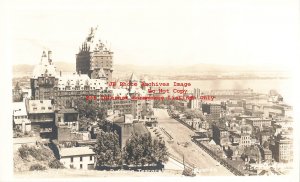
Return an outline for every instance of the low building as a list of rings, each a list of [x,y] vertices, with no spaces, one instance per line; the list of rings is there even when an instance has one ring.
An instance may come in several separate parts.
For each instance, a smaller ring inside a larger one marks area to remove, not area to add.
[[[263,151],[263,158],[265,162],[271,162],[272,160],[272,154],[271,150],[270,150],[266,148],[264,148]]]
[[[63,109],[55,111],[55,122],[56,126],[67,126],[72,129],[70,130],[77,131],[79,130],[79,125],[78,121],[79,117],[78,111],[77,111],[74,109]]]
[[[271,125],[271,121],[270,119],[256,118],[247,118],[246,121],[247,124],[249,124],[254,127],[264,127],[262,126],[270,127]]]
[[[139,135],[150,134],[150,133],[147,129],[143,123],[125,123],[125,117],[123,116],[124,117],[119,117],[114,119],[113,125],[112,127],[113,131],[116,131],[119,136],[119,140],[121,148],[122,148],[126,145],[126,141],[135,133],[136,133]]]
[[[51,138],[55,138],[53,131],[55,125],[54,122],[54,109],[51,100],[29,100],[26,102],[28,114],[28,117],[31,121],[31,125],[34,132],[40,135],[41,138],[49,139]]]
[[[71,169],[82,169],[86,170],[89,169],[94,169],[95,165],[95,153],[91,148],[87,147],[74,147],[70,148],[60,148],[59,151],[60,161],[66,168]]]
[[[152,116],[145,116],[144,118],[145,124],[146,126],[155,127],[156,127],[158,123],[157,118],[158,117]]]
[[[76,141],[84,141],[89,140],[91,139],[91,135],[89,131],[72,131],[72,129],[70,127],[66,126],[58,126],[57,129],[57,139],[59,143],[65,142]]]
[[[31,131],[31,122],[28,118],[25,102],[13,102],[13,127],[14,129],[22,131],[23,133]]]
[[[229,139],[233,146],[234,145],[239,145],[241,137],[241,135],[237,133],[233,132],[230,132]]]
[[[222,146],[224,145],[228,145],[229,143],[229,135],[228,131],[221,127],[216,125],[214,125],[212,126],[213,134],[213,138],[216,143],[217,144]]]

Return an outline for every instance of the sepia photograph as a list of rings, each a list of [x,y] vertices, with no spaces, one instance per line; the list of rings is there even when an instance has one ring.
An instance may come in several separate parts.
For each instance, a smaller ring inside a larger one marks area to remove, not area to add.
[[[9,149],[8,156],[4,155],[7,173],[0,181],[77,180],[81,181],[137,180],[203,180],[213,176],[218,180],[299,181],[299,156],[297,132],[296,93],[295,69],[299,60],[299,2],[291,0],[230,0],[226,1],[216,0],[165,0],[161,1],[131,0],[73,0],[41,0],[3,1],[4,38],[5,65],[4,72],[8,72],[5,98],[10,104],[4,105],[1,128],[6,139],[1,148]]]

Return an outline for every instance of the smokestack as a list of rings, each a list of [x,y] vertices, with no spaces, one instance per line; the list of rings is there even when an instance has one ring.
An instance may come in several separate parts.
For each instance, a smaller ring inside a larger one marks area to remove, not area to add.
[[[49,50],[48,53],[48,60],[51,66],[52,62],[52,51]]]

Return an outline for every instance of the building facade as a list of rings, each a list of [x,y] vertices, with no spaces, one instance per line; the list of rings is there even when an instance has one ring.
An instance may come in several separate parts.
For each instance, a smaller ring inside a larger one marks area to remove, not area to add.
[[[292,140],[287,138],[281,138],[281,137],[276,140],[275,141],[275,147],[274,158],[276,162],[284,163],[291,162],[292,162],[293,158],[293,147]]]
[[[91,28],[90,32],[86,39],[83,43],[79,50],[78,54],[76,54],[76,71],[79,73],[86,74],[92,79],[97,79],[103,76],[103,72],[107,81],[111,82],[112,80],[113,64],[113,52],[109,50],[105,44],[100,40],[99,32],[98,31],[98,27],[94,28]]]
[[[91,149],[88,147],[73,147],[69,148],[61,148],[59,151],[60,158],[60,162],[64,165],[65,168],[70,169],[78,169],[89,170],[94,169],[95,165],[95,160],[94,158],[95,154],[92,149]]]

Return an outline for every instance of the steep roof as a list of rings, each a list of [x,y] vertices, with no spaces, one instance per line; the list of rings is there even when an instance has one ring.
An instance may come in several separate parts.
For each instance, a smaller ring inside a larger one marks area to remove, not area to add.
[[[56,67],[52,64],[49,63],[49,60],[47,55],[45,51],[43,51],[43,54],[41,60],[39,64],[35,66],[35,69],[34,67],[32,78],[37,78],[43,75],[47,75],[52,77],[52,76],[56,77],[57,73],[56,72]]]
[[[70,86],[72,91],[74,88],[75,90],[75,86],[80,86],[80,90],[84,90],[84,86],[86,85],[90,86],[92,90],[94,89],[98,89],[103,90],[107,88],[107,84],[106,80],[100,79],[90,79],[87,74],[73,74],[71,75],[63,75],[58,77],[58,82],[57,87],[61,89],[65,88],[66,86]]]

